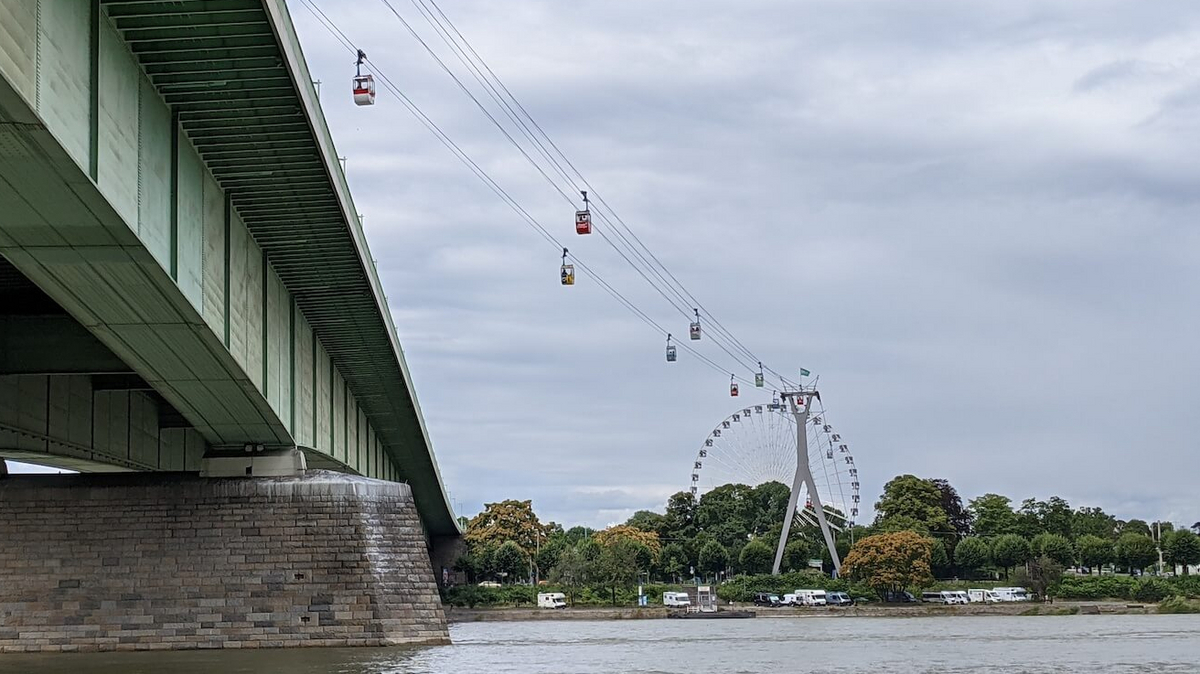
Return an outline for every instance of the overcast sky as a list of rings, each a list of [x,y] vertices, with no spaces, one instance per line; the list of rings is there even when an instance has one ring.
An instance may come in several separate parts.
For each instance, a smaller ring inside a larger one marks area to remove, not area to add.
[[[754,1],[441,1],[441,7],[589,181],[690,291],[767,364],[792,377],[801,365],[818,374],[831,421],[854,450],[868,505],[896,473],[948,478],[966,498],[993,491],[1019,499],[1056,495],[1128,518],[1199,521],[1196,390],[1200,248],[1197,132],[1200,120],[1200,6],[1191,1]],[[607,526],[688,486],[692,459],[710,429],[735,408],[771,397],[743,386],[739,400],[728,397],[728,378],[683,352],[676,364],[663,362],[663,339],[581,274],[573,289],[558,285],[559,256],[382,90],[374,108],[355,108],[349,92],[353,60],[296,0],[288,2],[353,189],[387,293],[446,484],[461,513],[472,515],[490,500],[531,498],[542,517],[572,525]],[[654,319],[685,336],[684,320],[597,236],[575,237],[572,211],[378,1],[318,3],[377,65],[534,216]],[[408,0],[390,1],[448,59],[452,58]],[[734,364],[707,339],[703,352],[729,369]]]
[[[595,2],[443,0],[440,6],[577,167],[689,290],[767,364],[790,376],[802,365],[818,374],[830,418],[854,450],[868,504],[897,473],[948,478],[966,498],[993,491],[1019,499],[1056,495],[1126,517],[1200,521],[1195,383],[1200,286],[1196,133],[1200,127],[1200,7],[1193,2],[935,1]],[[384,91],[373,108],[355,108],[348,91],[352,59],[296,0],[290,4],[313,76],[325,81],[322,100],[379,265],[447,487],[465,515],[496,499],[531,498],[543,518],[600,527],[687,488],[692,460],[711,427],[745,402],[770,397],[744,388],[738,401],[728,397],[728,378],[682,353],[679,363],[664,363],[662,338],[581,274],[573,289],[557,284],[559,256]],[[556,236],[661,324],[686,335],[686,322],[599,238],[572,234],[572,211],[404,29],[383,2],[320,2],[320,6],[399,87]],[[394,7],[466,78],[409,0],[391,0]],[[707,340],[703,351],[728,369],[736,366]]]

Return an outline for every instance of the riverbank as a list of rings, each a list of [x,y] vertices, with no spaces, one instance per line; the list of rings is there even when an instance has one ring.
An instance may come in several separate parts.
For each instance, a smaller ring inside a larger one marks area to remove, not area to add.
[[[947,606],[928,604],[868,604],[851,607],[760,607],[736,604],[728,608],[756,610],[758,617],[789,618],[840,617],[893,617],[1010,616],[1082,615],[1112,614],[1117,615],[1133,615],[1155,613],[1155,605],[1115,602],[1058,602],[1050,604],[1020,602],[1014,603]],[[661,607],[584,607],[560,609],[544,609],[521,607],[493,608],[474,608],[446,607],[446,619],[452,623],[548,620],[627,620],[666,619],[668,611]]]

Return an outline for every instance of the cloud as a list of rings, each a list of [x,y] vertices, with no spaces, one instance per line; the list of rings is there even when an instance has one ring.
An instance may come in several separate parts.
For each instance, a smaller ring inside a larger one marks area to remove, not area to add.
[[[1148,5],[1117,2],[895,3],[878,0],[639,3],[442,1],[445,11],[589,181],[690,291],[767,364],[791,376],[801,365],[819,374],[830,417],[854,450],[866,505],[899,472],[948,478],[966,498],[993,491],[1019,499],[1063,494],[1074,505],[1100,505],[1122,517],[1200,519],[1193,386],[1200,291],[1195,131],[1200,8],[1181,0]],[[466,514],[503,498],[531,498],[546,519],[603,527],[688,486],[691,463],[708,430],[736,408],[771,395],[745,387],[738,401],[727,397],[728,372],[710,370],[685,351],[674,365],[663,361],[663,338],[603,292],[585,272],[573,289],[557,285],[560,251],[533,231],[385,93],[373,108],[355,108],[348,98],[348,58],[299,3],[291,6],[312,72],[326,83],[321,98],[383,278],[446,483]],[[572,234],[572,205],[555,192],[379,3],[323,2],[325,10],[409,96],[553,234],[678,339],[687,321],[599,238]],[[392,2],[473,86],[409,3]],[[749,374],[707,339],[698,346],[723,369]]]

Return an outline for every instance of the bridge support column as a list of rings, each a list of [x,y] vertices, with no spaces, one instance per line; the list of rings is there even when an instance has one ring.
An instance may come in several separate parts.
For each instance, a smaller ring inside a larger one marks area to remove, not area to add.
[[[321,471],[309,471],[304,476],[223,479],[176,473],[135,473],[38,476],[13,474],[0,481],[0,596],[0,651],[84,651],[307,646],[371,646],[448,642],[448,635],[418,514],[408,485]]]

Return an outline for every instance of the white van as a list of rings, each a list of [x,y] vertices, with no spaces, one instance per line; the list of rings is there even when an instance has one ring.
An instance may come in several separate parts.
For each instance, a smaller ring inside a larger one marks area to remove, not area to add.
[[[566,608],[567,604],[565,594],[560,592],[552,592],[550,593],[540,593],[537,595],[538,605],[539,608]]]
[[[780,604],[786,606],[797,606],[802,605],[803,601],[799,596],[793,593],[788,593],[783,595]]]
[[[806,606],[825,606],[828,602],[825,590],[797,589],[794,594],[800,599],[799,603]]]
[[[1000,600],[994,591],[986,589],[969,589],[967,592],[968,600],[973,603],[996,603]]]
[[[948,594],[955,600],[952,602],[946,602],[949,603],[962,604],[964,605],[970,602],[969,596],[967,592],[962,590],[956,591],[948,591]]]
[[[963,603],[967,603],[967,596],[956,591],[927,591],[922,593],[922,602],[944,604],[950,605]]]
[[[997,587],[992,590],[998,596],[998,601],[1007,602],[1021,602],[1028,601],[1029,597],[1025,588],[1021,587]]]
[[[691,603],[689,595],[685,592],[664,592],[662,599],[663,605],[667,607],[690,607]]]

